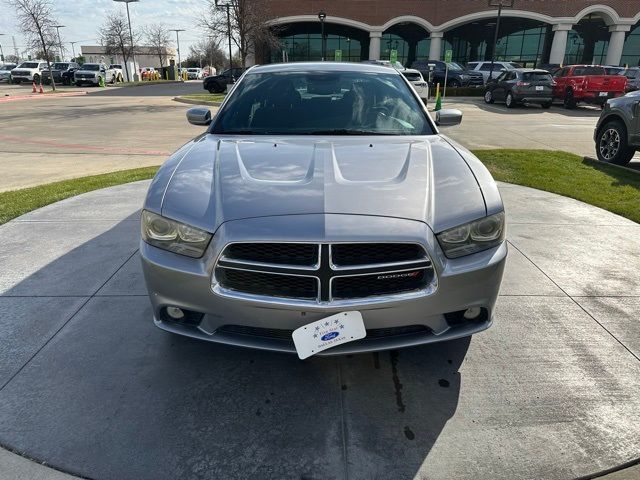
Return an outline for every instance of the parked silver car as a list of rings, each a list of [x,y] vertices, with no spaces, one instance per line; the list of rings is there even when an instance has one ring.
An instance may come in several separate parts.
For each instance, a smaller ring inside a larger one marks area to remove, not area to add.
[[[294,333],[307,333],[307,354],[339,354],[399,348],[467,336],[490,327],[507,254],[503,205],[496,184],[483,164],[467,150],[439,133],[436,126],[457,125],[463,115],[457,110],[440,110],[434,123],[406,78],[394,70],[378,65],[324,62],[269,65],[250,68],[237,82],[214,118],[202,107],[187,111],[190,123],[208,126],[207,131],[180,148],[159,170],[148,191],[142,214],[140,252],[156,325],[168,331],[215,342],[302,354]]]

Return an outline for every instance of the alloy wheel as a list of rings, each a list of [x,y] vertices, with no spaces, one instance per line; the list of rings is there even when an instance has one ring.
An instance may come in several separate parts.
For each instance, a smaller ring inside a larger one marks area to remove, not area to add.
[[[613,128],[608,129],[601,135],[599,145],[600,154],[605,160],[610,161],[617,155],[620,149],[620,135],[618,131]]]

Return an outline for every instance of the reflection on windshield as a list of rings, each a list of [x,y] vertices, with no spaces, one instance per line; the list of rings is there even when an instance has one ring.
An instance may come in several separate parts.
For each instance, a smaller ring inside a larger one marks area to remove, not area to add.
[[[451,62],[447,63],[447,65],[450,70],[454,70],[456,71],[463,70],[463,68],[458,64],[454,62]]]
[[[248,75],[239,85],[216,118],[212,133],[229,134],[356,135],[422,135],[434,133],[427,119],[422,105],[397,73],[388,74],[357,72],[318,71],[313,72],[258,73]]]
[[[97,71],[100,69],[100,65],[96,64],[84,64],[81,68],[83,69],[81,70],[92,71]]]

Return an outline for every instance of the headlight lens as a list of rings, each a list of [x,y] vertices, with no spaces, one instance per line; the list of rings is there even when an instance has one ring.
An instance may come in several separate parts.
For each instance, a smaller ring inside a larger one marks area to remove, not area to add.
[[[141,234],[144,241],[156,247],[176,253],[194,258],[198,258],[202,256],[211,239],[211,234],[200,229],[169,219],[148,211],[143,210],[141,218]]]
[[[505,239],[504,211],[442,232],[437,237],[441,247],[448,258],[456,258],[485,250],[499,245]]]

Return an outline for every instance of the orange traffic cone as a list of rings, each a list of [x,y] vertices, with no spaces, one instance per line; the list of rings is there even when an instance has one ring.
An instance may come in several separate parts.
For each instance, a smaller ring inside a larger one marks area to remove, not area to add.
[[[41,94],[45,93],[44,92],[42,84],[40,84],[39,89],[39,93]]]
[[[33,80],[32,89],[32,93],[37,93],[36,86],[35,80],[34,82]]]

